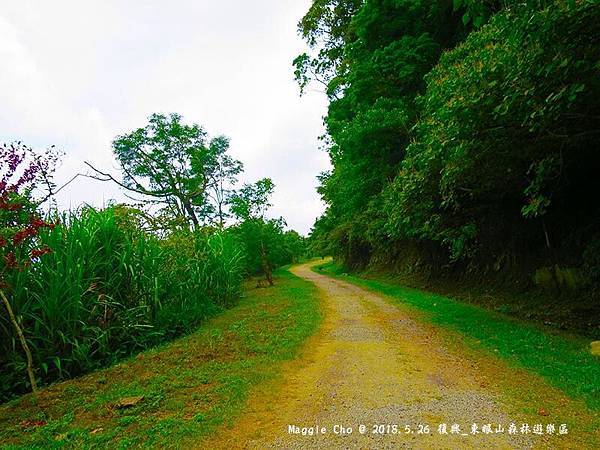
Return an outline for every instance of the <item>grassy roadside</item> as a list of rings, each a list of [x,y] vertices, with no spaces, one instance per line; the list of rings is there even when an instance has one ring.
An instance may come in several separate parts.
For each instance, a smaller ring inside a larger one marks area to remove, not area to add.
[[[263,381],[272,380],[278,376],[281,363],[294,357],[305,339],[315,331],[320,320],[319,300],[316,287],[282,269],[276,272],[276,287],[258,290],[250,284],[240,304],[211,320],[196,333],[171,343],[143,353],[118,365],[49,387],[41,392],[37,401],[30,394],[0,407],[0,447],[11,448],[103,447],[107,448],[152,447],[187,447],[186,443],[204,437],[221,424],[231,422],[242,410],[251,387]],[[129,408],[118,408],[117,403],[124,398],[143,395],[143,400]]]
[[[589,341],[584,339],[525,323],[498,313],[477,306],[464,303],[445,297],[373,279],[367,279],[356,276],[344,274],[342,269],[333,262],[329,262],[316,266],[312,269],[349,282],[376,292],[384,294],[393,300],[420,311],[425,319],[434,324],[442,326],[458,332],[467,337],[465,343],[476,348],[481,348],[505,359],[511,364],[525,368],[544,377],[549,383],[565,392],[571,397],[584,400],[591,410],[600,411],[600,358],[591,355],[588,350]]]

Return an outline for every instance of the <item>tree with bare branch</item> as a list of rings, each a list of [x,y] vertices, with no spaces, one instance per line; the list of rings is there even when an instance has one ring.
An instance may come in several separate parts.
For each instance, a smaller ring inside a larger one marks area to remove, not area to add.
[[[201,226],[210,212],[216,211],[219,222],[223,223],[225,214],[222,208],[225,203],[225,184],[235,180],[236,175],[242,171],[242,164],[225,153],[229,147],[229,140],[222,136],[210,140],[202,127],[196,124],[188,125],[182,123],[182,117],[177,114],[152,114],[146,126],[117,137],[113,142],[113,151],[121,167],[122,177],[117,177],[86,163],[94,171],[91,177],[104,181],[113,181],[127,191],[130,198],[160,207],[161,213],[173,217],[178,221],[194,228]]]

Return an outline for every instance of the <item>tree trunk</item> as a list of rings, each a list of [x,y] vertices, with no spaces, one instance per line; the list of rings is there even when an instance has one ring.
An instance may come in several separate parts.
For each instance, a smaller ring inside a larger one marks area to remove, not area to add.
[[[549,251],[553,265],[551,272],[554,283],[557,290],[558,294],[561,294],[561,286],[558,277],[559,263],[558,257],[555,250],[551,245],[549,236],[544,219],[542,219],[542,225],[548,251]]]
[[[184,209],[185,209],[189,216],[196,230],[199,226],[199,221],[190,203],[186,201],[187,202],[183,202]]]
[[[0,296],[8,312],[10,320],[19,338],[22,347],[26,355],[27,361],[27,370],[33,393],[36,394],[37,392],[37,384],[35,378],[33,366],[33,360],[32,355],[29,348],[24,335],[16,319],[11,306],[3,290],[0,290]]]
[[[218,203],[218,209],[219,225],[219,229],[222,230],[224,226],[224,219],[223,208],[223,204],[220,200]]]
[[[268,260],[266,250],[264,245],[265,244],[261,242],[261,264],[266,278],[270,286],[274,285],[271,266]]]

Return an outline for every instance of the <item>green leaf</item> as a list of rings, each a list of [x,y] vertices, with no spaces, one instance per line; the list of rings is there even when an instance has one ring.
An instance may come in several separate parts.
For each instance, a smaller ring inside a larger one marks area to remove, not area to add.
[[[470,20],[470,16],[468,12],[465,12],[462,17],[462,19],[463,25],[467,25]]]

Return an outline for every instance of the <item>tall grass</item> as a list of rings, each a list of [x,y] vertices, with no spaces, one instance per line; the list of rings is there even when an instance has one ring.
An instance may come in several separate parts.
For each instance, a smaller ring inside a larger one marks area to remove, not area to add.
[[[15,312],[23,326],[34,355],[38,378],[47,383],[76,375],[113,362],[142,349],[191,330],[207,317],[232,304],[240,290],[243,270],[241,246],[227,233],[199,233],[181,232],[162,239],[141,231],[136,222],[117,208],[101,210],[87,208],[76,214],[63,215],[54,229],[45,230],[40,236],[41,244],[51,248],[52,252],[43,256],[27,270],[15,273],[10,282],[9,298]],[[24,375],[25,361],[13,331],[4,314],[0,314],[0,402],[28,389]]]

